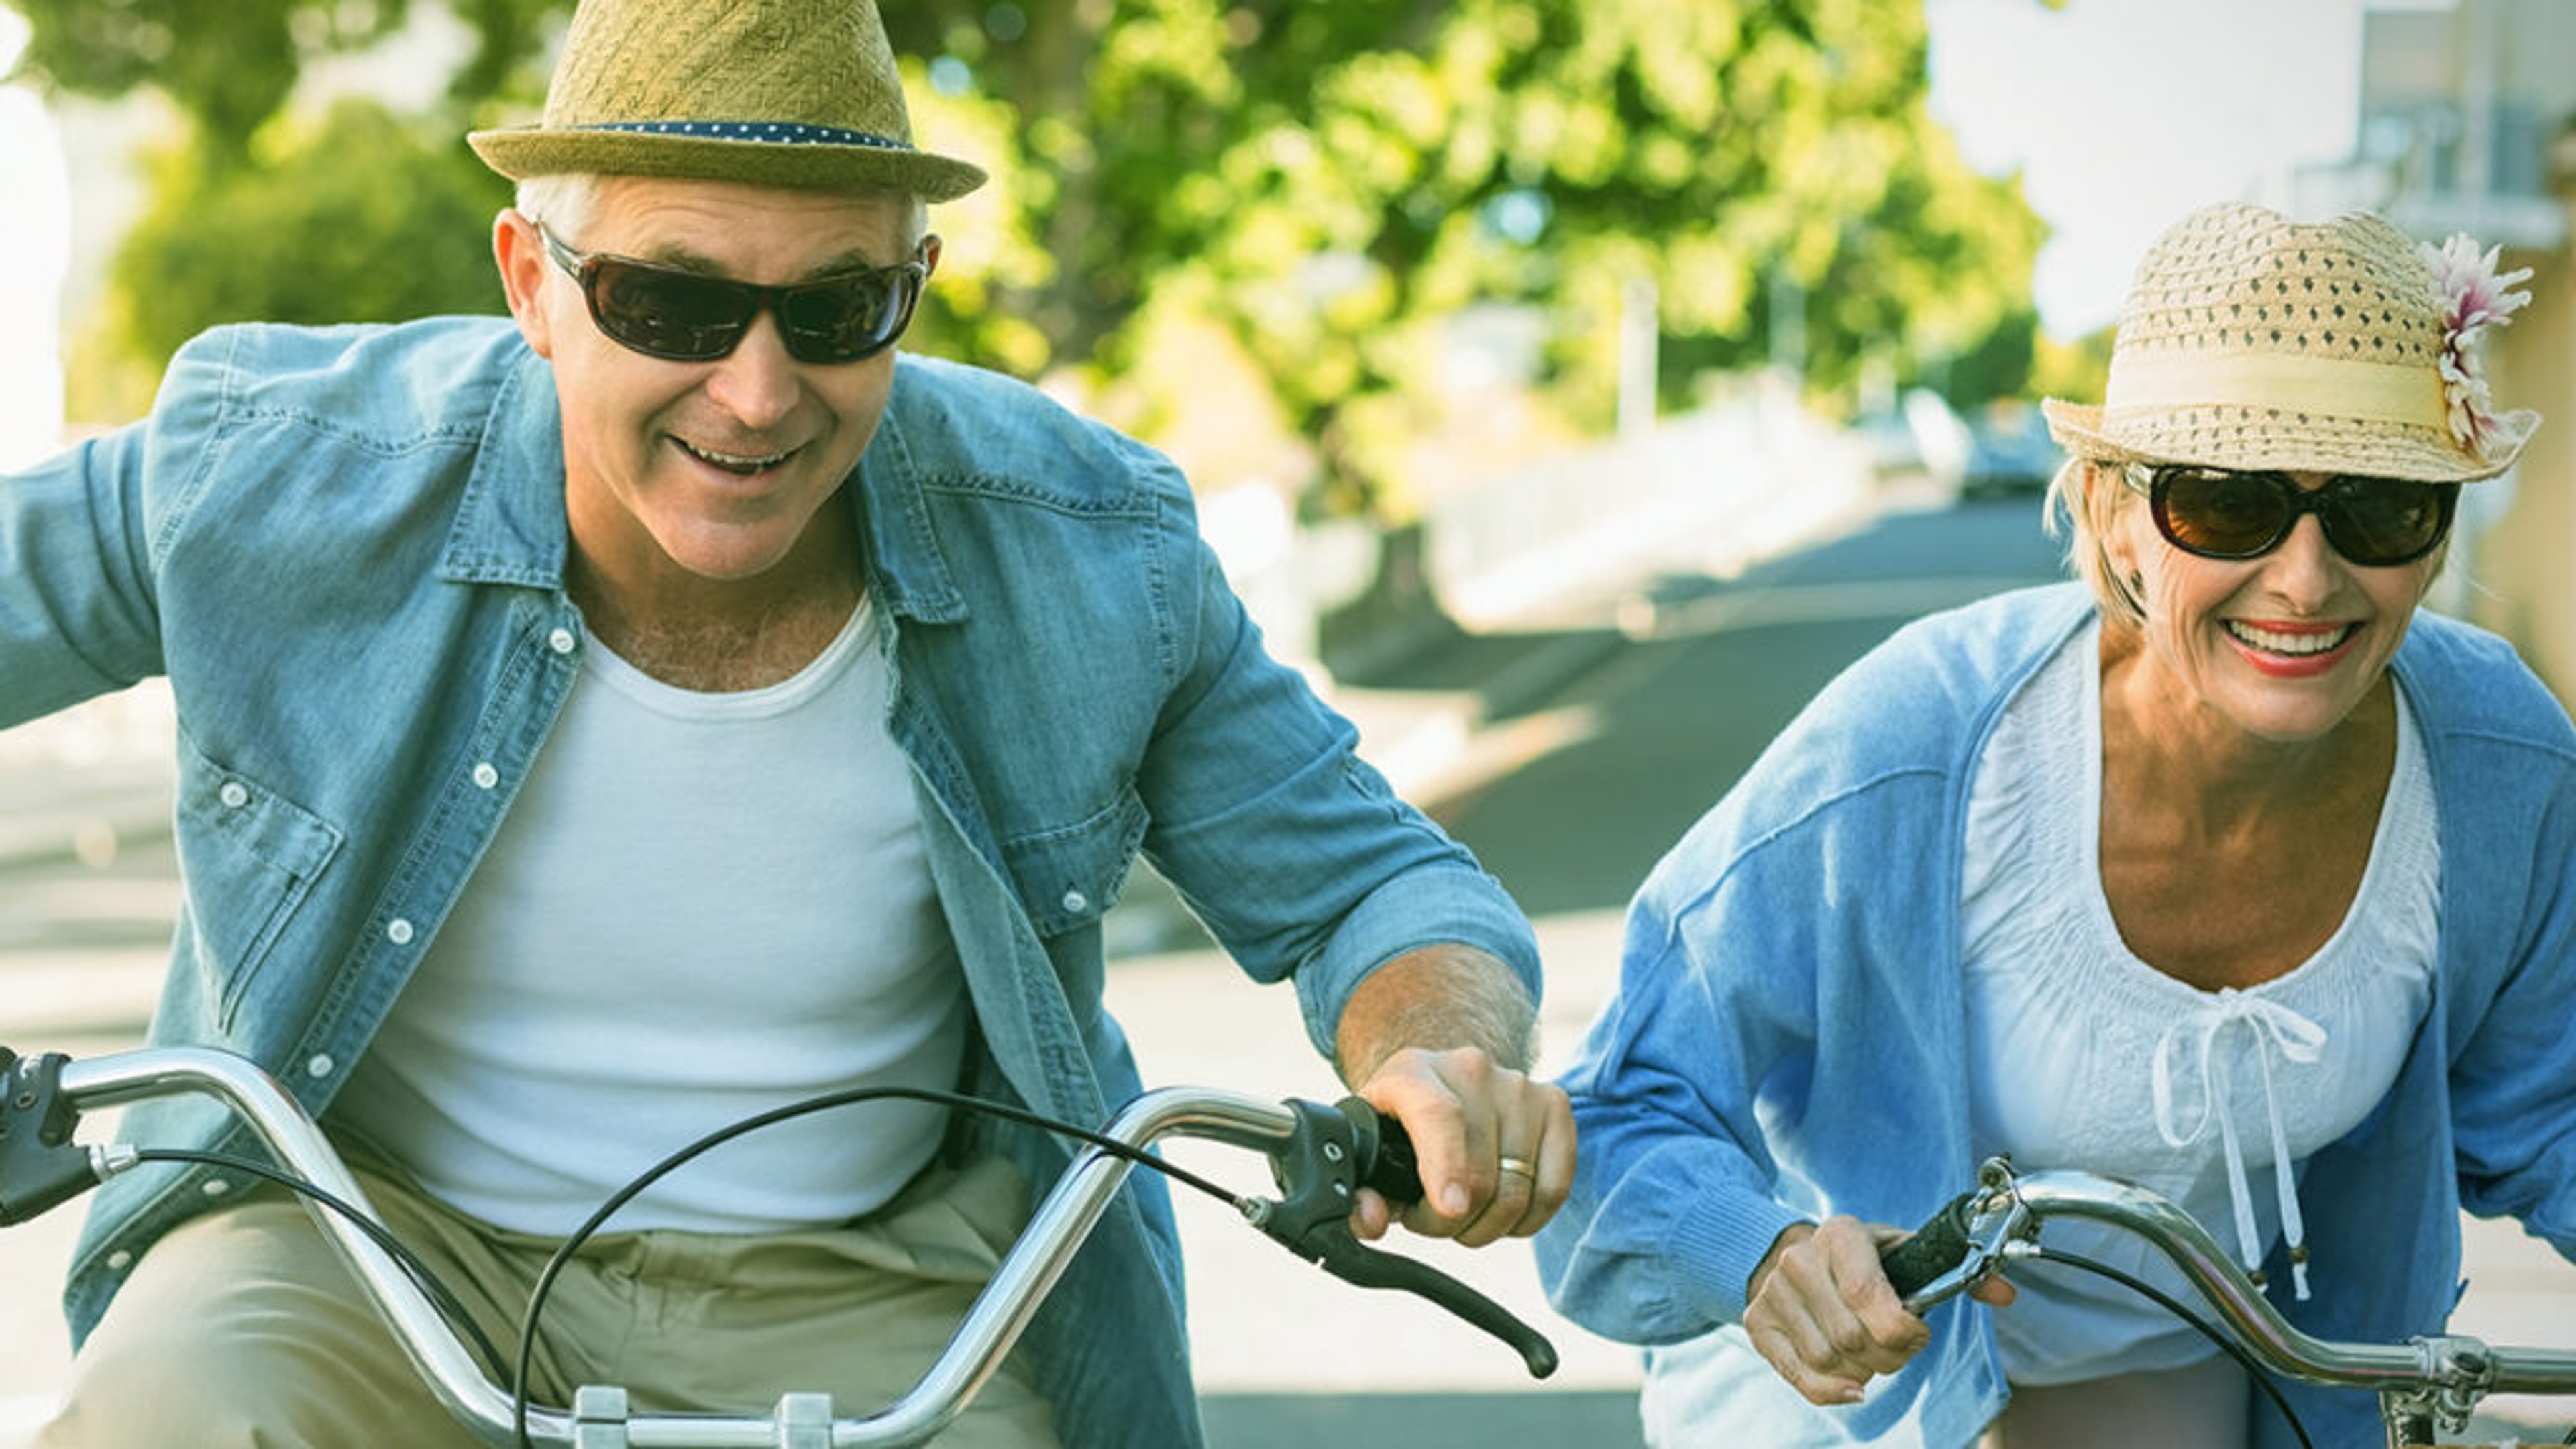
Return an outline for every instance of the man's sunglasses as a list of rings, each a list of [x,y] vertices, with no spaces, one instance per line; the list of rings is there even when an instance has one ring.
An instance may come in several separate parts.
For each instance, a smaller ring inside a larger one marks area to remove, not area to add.
[[[2129,487],[2147,497],[2160,534],[2176,548],[2207,559],[2242,560],[2265,555],[2286,539],[2303,514],[2316,514],[2328,543],[2350,563],[2366,566],[2395,566],[2423,558],[2443,540],[2453,519],[2459,484],[2338,475],[2316,490],[2305,489],[2281,472],[2244,472],[2189,465],[2147,466],[2131,463],[2122,470]]]
[[[729,355],[764,308],[775,317],[787,352],[801,362],[826,365],[856,362],[893,346],[907,326],[928,270],[921,257],[894,266],[864,269],[791,286],[765,286],[613,255],[578,253],[542,225],[537,228],[549,257],[581,287],[593,319],[603,334],[629,349],[655,357],[683,361],[711,361]]]

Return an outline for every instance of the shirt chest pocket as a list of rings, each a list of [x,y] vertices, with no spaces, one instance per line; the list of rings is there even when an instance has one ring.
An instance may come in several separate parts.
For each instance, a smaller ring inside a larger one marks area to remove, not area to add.
[[[177,836],[195,966],[216,994],[219,1025],[230,1029],[251,983],[339,847],[340,831],[253,778],[204,757],[183,735],[180,743]]]
[[[1004,840],[1002,850],[1013,885],[1033,925],[1042,936],[1053,937],[1095,924],[1116,900],[1140,848],[1147,826],[1146,808],[1131,788],[1121,788],[1116,801],[1072,823],[1022,833]]]

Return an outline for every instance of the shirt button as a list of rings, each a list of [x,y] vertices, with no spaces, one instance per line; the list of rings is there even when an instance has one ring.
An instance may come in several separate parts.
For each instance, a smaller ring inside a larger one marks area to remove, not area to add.
[[[551,632],[548,638],[549,647],[557,654],[569,654],[575,646],[575,637],[569,629],[558,627]]]
[[[1084,911],[1088,905],[1088,898],[1080,889],[1067,890],[1061,899],[1061,905],[1066,911],[1078,913]]]
[[[201,1191],[210,1198],[224,1196],[230,1189],[230,1184],[221,1178],[213,1178],[203,1183]]]
[[[336,1065],[333,1057],[326,1053],[311,1056],[306,1065],[307,1076],[319,1079],[329,1076]]]
[[[225,807],[236,810],[247,804],[250,795],[247,787],[237,780],[228,780],[222,784],[218,792],[218,798]]]
[[[105,1263],[112,1270],[121,1272],[131,1266],[134,1255],[129,1251],[120,1249],[110,1254]]]
[[[474,766],[470,776],[478,787],[487,790],[494,788],[499,780],[499,773],[493,765],[487,762],[481,762]]]
[[[386,935],[391,942],[397,945],[407,944],[413,939],[414,931],[412,924],[406,919],[397,918],[389,923],[386,929]]]

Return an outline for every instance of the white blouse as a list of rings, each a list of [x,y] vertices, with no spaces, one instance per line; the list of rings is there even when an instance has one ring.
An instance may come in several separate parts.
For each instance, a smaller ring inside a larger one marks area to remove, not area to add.
[[[2285,1237],[2300,1298],[2307,1295],[2307,1262],[2295,1179],[2304,1158],[2357,1126],[2391,1086],[2429,1004],[2438,928],[2438,843],[2430,769],[2401,691],[2395,764],[2361,887],[2336,934],[2292,972],[2246,990],[2202,991],[2150,967],[2125,947],[2101,885],[2101,715],[2098,629],[2073,637],[2008,705],[1977,771],[1969,807],[1963,892],[1972,1133],[1978,1157],[2007,1152],[2018,1169],[2080,1168],[2130,1180],[2169,1197],[2236,1249],[2249,1272]],[[2177,1367],[2215,1352],[2205,1340],[2142,1296],[2093,1275],[2045,1264],[2016,1271],[2017,1302],[1994,1316],[2008,1379],[2025,1384],[2067,1383],[2132,1370]],[[2042,1244],[2079,1253],[2181,1294],[2181,1275],[2133,1236],[2095,1224],[2058,1220],[2044,1230]]]

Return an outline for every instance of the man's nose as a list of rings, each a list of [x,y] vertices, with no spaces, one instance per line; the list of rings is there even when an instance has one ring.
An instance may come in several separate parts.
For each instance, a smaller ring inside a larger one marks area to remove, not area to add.
[[[716,363],[705,384],[708,394],[749,430],[764,430],[784,418],[803,390],[799,364],[786,350],[783,334],[770,310],[763,306],[733,350]]]

